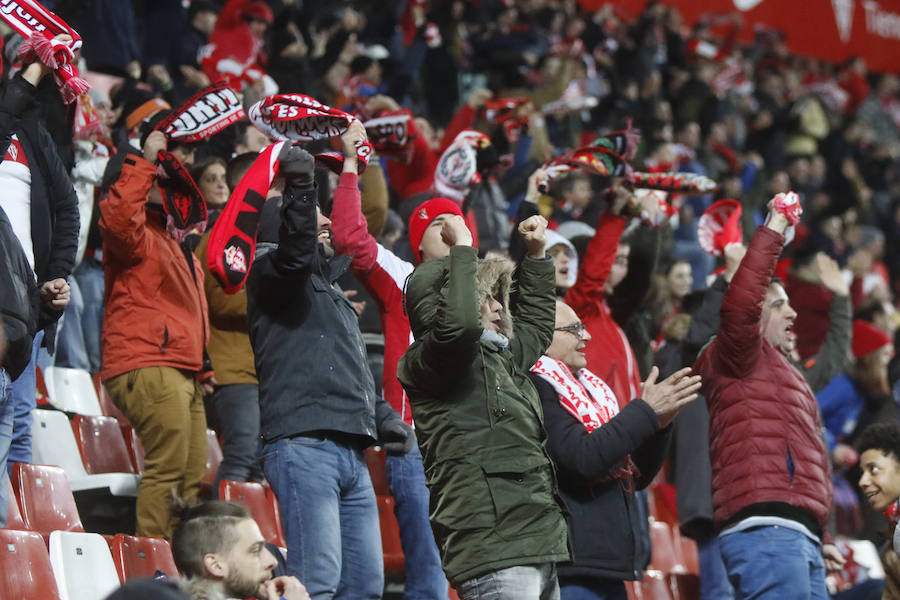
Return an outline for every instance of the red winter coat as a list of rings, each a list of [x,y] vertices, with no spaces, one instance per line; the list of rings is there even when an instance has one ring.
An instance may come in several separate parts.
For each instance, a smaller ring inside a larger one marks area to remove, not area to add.
[[[703,393],[709,405],[714,522],[719,529],[737,513],[752,504],[778,502],[805,510],[824,528],[831,504],[830,463],[822,435],[822,425],[815,397],[801,374],[782,353],[763,339],[759,328],[763,302],[785,237],[765,227],[759,227],[740,266],[726,292],[721,310],[721,324],[718,334],[696,361],[693,369],[703,377]]]
[[[602,378],[614,391],[620,407],[624,407],[631,400],[640,396],[641,384],[639,366],[626,335],[613,318],[605,298],[604,289],[614,263],[620,237],[624,229],[626,219],[608,212],[598,219],[596,233],[589,243],[574,286],[568,290],[565,300],[575,311],[593,338],[585,346],[587,368]]]

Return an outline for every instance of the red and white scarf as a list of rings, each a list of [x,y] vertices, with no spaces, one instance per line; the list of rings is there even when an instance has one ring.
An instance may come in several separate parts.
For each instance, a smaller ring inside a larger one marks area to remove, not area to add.
[[[587,369],[579,369],[575,374],[561,361],[543,355],[530,370],[549,383],[558,394],[561,406],[582,424],[589,434],[601,427],[618,414],[619,404],[613,391],[605,382]],[[630,457],[627,456],[609,472],[608,479],[621,479],[630,481],[637,476],[637,469]]]
[[[269,188],[279,172],[279,154],[285,142],[279,142],[264,148],[233,192],[211,231],[208,245],[207,266],[220,283],[226,293],[235,294],[244,284],[254,257],[260,218]]]
[[[66,103],[72,103],[81,95],[87,93],[91,87],[80,76],[73,63],[76,51],[80,49],[82,41],[78,33],[56,15],[46,9],[36,0],[0,0],[0,18],[26,40],[19,48],[19,55],[23,61],[29,63],[37,60],[53,70],[57,87]],[[73,40],[64,43],[52,39],[59,34],[68,34]]]
[[[280,94],[265,97],[248,109],[247,116],[256,127],[273,139],[305,142],[341,136],[356,118],[351,114],[330,107],[309,96],[298,94]],[[336,152],[323,152],[315,155],[316,161],[323,166],[339,174],[343,167],[343,154]],[[357,158],[359,162],[359,173],[363,171],[372,152],[372,145],[366,141],[357,145]]]
[[[219,81],[203,89],[173,111],[157,125],[156,129],[163,132],[168,139],[184,143],[197,142],[223,130],[245,116],[240,99],[235,91],[224,81]]]
[[[410,128],[412,117],[411,113],[405,109],[395,111],[384,111],[377,116],[363,122],[368,137],[376,151],[382,156],[408,164],[411,160],[412,156],[414,136],[410,136]]]

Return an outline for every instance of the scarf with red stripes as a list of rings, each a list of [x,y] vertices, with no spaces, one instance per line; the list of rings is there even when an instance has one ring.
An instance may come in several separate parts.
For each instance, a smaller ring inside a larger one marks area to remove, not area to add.
[[[25,63],[39,61],[54,71],[55,81],[65,103],[73,103],[79,95],[89,92],[90,86],[82,79],[73,63],[76,51],[80,49],[82,41],[78,33],[56,15],[46,9],[37,0],[0,0],[0,18],[26,40],[19,48],[19,55]],[[68,42],[61,42],[53,39],[60,34],[68,34],[72,39]]]
[[[255,254],[256,242],[260,219],[269,189],[279,172],[279,154],[285,142],[279,142],[269,146],[262,151],[238,184],[210,233],[207,258],[207,266],[220,283],[226,293],[232,294],[237,292],[245,282]]]

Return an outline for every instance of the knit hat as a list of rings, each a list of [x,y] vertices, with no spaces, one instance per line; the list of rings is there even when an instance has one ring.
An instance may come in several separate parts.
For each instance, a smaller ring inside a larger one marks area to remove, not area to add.
[[[159,111],[172,108],[165,100],[159,98],[151,98],[138,106],[126,115],[126,126],[129,131],[146,119],[150,117]]]
[[[869,322],[859,319],[853,321],[852,345],[851,343],[852,352],[855,358],[859,359],[883,347],[892,343],[891,338],[885,333]]]
[[[438,197],[424,202],[414,209],[409,221],[409,234],[410,244],[417,263],[422,263],[419,247],[426,230],[435,218],[442,214],[449,213],[455,215],[462,216],[462,212],[459,205],[450,199]]]

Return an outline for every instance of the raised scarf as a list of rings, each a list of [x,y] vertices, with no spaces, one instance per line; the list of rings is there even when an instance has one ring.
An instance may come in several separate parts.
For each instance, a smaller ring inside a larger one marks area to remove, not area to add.
[[[277,140],[306,142],[337,137],[343,134],[356,117],[343,111],[328,106],[309,96],[298,94],[279,94],[265,97],[248,109],[247,116],[254,125],[269,137]],[[316,162],[340,175],[343,167],[343,154],[336,152],[323,152],[315,155]],[[359,165],[359,172],[362,173],[372,152],[372,145],[367,141],[358,144],[356,148]]]
[[[82,41],[78,33],[56,15],[46,9],[37,0],[0,0],[0,18],[26,40],[19,48],[19,56],[27,63],[39,61],[54,71],[55,81],[65,103],[71,103],[91,89],[88,83],[79,77],[79,73],[73,63],[76,51],[80,49]],[[52,39],[59,34],[68,34],[73,39],[68,42],[60,42]]]
[[[233,192],[212,229],[209,239],[207,258],[207,266],[220,283],[226,293],[233,294],[241,288],[246,280],[255,254],[257,236],[261,214],[269,188],[279,172],[279,154],[285,142],[279,142],[264,148]]]
[[[584,426],[589,434],[610,421],[619,411],[619,404],[613,391],[604,381],[586,369],[578,369],[575,375],[562,361],[543,355],[530,370],[549,383],[557,393],[562,407]],[[628,485],[639,472],[629,456],[627,456],[608,473],[608,479],[628,480]]]

